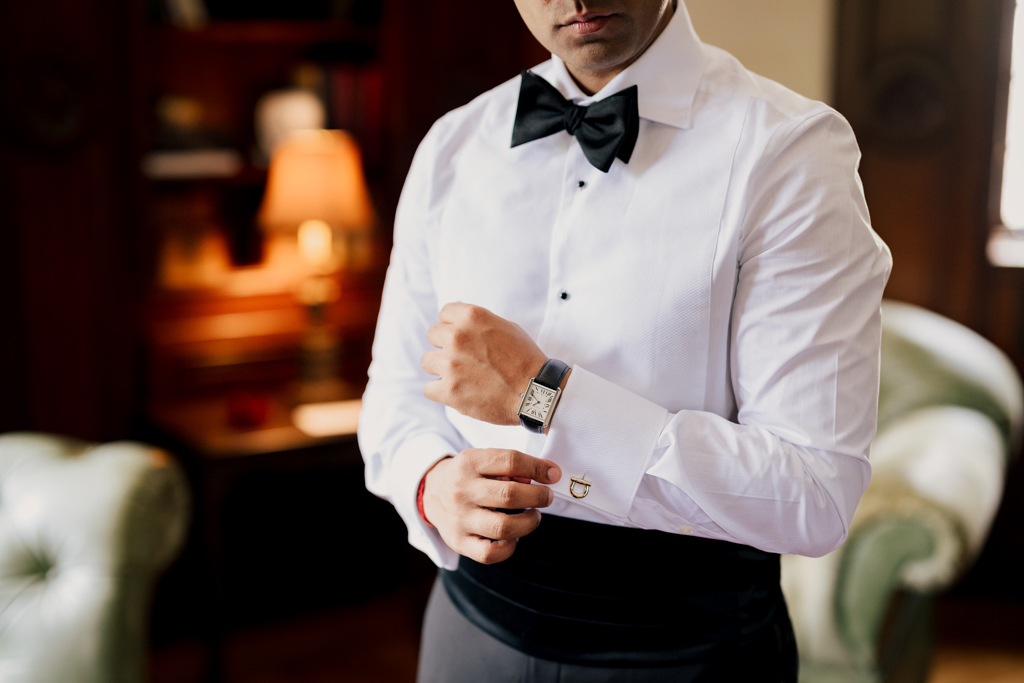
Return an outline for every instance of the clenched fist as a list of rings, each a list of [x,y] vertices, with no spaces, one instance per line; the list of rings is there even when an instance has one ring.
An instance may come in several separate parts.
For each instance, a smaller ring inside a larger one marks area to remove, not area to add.
[[[425,371],[440,377],[425,384],[424,393],[427,398],[450,407],[464,415],[496,425],[518,425],[519,397],[547,360],[546,356],[527,333],[517,325],[481,307],[462,303],[449,303],[440,310],[440,320],[428,329],[428,341],[438,349],[427,351],[420,362]]]

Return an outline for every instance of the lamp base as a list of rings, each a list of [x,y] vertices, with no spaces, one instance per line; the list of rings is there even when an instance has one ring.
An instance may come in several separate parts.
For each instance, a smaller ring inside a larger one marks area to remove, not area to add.
[[[356,390],[350,385],[338,377],[339,363],[343,348],[343,342],[335,331],[325,323],[325,303],[307,305],[309,315],[310,325],[302,342],[300,379],[296,397],[298,403],[316,403],[342,400],[359,397]]]
[[[301,381],[298,385],[295,396],[297,404],[320,403],[345,400],[359,397],[355,388],[343,380],[335,378],[310,381]]]

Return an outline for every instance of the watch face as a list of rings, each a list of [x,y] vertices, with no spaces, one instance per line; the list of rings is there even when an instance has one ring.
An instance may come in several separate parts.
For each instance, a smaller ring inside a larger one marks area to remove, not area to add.
[[[525,395],[520,411],[520,415],[531,418],[543,423],[546,421],[557,393],[556,390],[551,389],[535,383],[531,383]]]

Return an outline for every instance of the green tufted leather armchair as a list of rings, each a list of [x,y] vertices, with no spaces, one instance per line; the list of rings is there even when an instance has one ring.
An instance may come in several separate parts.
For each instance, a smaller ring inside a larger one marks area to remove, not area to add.
[[[927,678],[931,655],[930,628],[932,596],[948,587],[971,566],[983,544],[1002,496],[1007,456],[1019,449],[1024,411],[1021,382],[1013,365],[994,345],[965,327],[927,310],[888,300],[883,303],[882,357],[878,433],[872,447],[873,478],[854,518],[845,545],[823,558],[783,557],[783,585],[797,636],[801,659],[801,683],[923,683]]]
[[[180,469],[166,453],[139,443],[119,442],[100,445],[35,433],[0,434],[0,680],[4,683],[135,683],[144,681],[150,599],[155,577],[182,547],[190,515],[188,490]]]

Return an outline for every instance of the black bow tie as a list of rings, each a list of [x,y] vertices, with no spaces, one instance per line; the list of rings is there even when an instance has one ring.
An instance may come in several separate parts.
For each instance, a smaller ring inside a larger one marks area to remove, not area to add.
[[[545,137],[563,130],[576,137],[586,158],[595,168],[607,173],[616,157],[628,163],[636,143],[639,130],[639,118],[637,100],[637,86],[633,86],[586,107],[577,105],[567,100],[547,80],[524,70],[513,132],[512,147]]]

